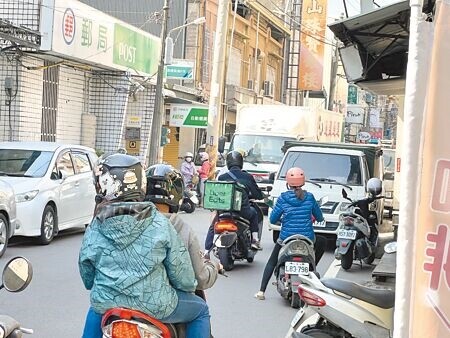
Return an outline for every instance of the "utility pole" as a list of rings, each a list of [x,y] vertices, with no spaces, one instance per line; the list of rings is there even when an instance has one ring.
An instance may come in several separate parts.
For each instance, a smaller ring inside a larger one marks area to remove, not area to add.
[[[331,76],[330,93],[328,105],[328,110],[333,110],[335,98],[336,88],[337,79],[337,75],[339,63],[339,41],[335,36],[335,47],[333,61],[332,60]],[[341,14],[340,20],[343,20],[343,14]]]
[[[220,121],[222,106],[222,100],[224,85],[225,55],[227,32],[228,10],[228,0],[219,0],[214,47],[210,93],[209,108],[207,133],[207,137],[206,141],[207,145],[207,151],[209,154],[212,165],[211,172],[215,172],[217,157],[217,149],[220,130]]]
[[[165,55],[165,48],[168,29],[169,0],[164,0],[161,35],[161,53],[157,73],[157,78],[154,110],[152,122],[151,133],[149,143],[148,160],[148,164],[152,165],[160,162],[161,140],[161,133],[163,118],[165,116],[165,112],[163,95],[164,77]]]

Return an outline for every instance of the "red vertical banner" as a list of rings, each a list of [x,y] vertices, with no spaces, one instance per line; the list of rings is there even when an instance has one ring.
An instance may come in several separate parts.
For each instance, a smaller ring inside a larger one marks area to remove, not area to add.
[[[432,57],[429,61],[431,70],[428,84],[427,97],[424,118],[423,153],[422,172],[420,176],[420,184],[418,220],[416,228],[410,230],[415,236],[414,251],[415,255],[412,260],[414,274],[411,291],[410,328],[409,337],[427,337],[431,338],[450,337],[450,144],[448,136],[448,126],[450,126],[450,116],[448,108],[448,90],[450,86],[450,73],[449,69],[450,49],[450,20],[450,1],[442,1],[438,8],[432,53]]]
[[[299,90],[306,90],[317,91],[322,90],[323,75],[324,46],[327,14],[327,0],[303,0],[301,19],[301,30],[300,39],[301,41],[299,67]]]

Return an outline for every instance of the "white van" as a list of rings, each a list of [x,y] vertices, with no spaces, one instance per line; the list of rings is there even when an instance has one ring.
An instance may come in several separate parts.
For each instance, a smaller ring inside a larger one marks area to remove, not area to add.
[[[342,197],[342,188],[346,190],[349,197],[354,200],[366,197],[366,183],[372,177],[382,177],[383,168],[381,152],[374,146],[363,146],[355,145],[353,150],[350,144],[342,144],[342,148],[338,148],[341,144],[324,144],[308,142],[303,145],[293,146],[288,148],[282,161],[280,169],[276,175],[271,196],[275,203],[280,194],[287,190],[286,181],[286,172],[293,167],[300,167],[305,171],[307,182],[304,187],[307,191],[312,193],[318,201],[321,197],[328,196],[328,201],[321,206],[326,222],[322,224],[315,223],[315,232],[335,236],[338,225],[339,215],[350,203]],[[273,224],[269,223],[269,228],[273,230],[274,242],[278,237],[281,224]],[[378,200],[377,210],[378,220],[382,220],[383,200]],[[367,154],[373,154],[368,162]]]

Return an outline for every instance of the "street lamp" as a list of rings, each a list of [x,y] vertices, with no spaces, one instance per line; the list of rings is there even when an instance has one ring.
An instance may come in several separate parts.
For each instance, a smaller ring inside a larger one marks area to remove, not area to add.
[[[167,33],[167,37],[165,43],[165,54],[164,58],[165,62],[165,65],[169,65],[173,63],[173,56],[174,42],[170,34],[173,32],[192,25],[200,25],[205,23],[206,22],[206,18],[204,17],[200,17],[188,23],[172,29]]]
[[[169,31],[167,30],[168,22],[169,0],[165,0],[163,11],[163,17],[161,35],[161,51],[157,74],[157,79],[155,93],[155,101],[149,145],[149,165],[151,165],[159,162],[161,143],[161,136],[162,122],[164,114],[163,86],[164,74],[164,68],[165,64],[169,64],[172,62],[173,48],[173,41],[170,37],[170,35],[173,31],[181,29],[191,25],[199,25],[205,23],[207,18],[201,17],[181,26],[173,28]]]

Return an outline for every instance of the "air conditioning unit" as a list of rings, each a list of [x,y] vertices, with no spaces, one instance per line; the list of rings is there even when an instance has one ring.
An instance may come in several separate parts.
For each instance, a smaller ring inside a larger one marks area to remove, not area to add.
[[[254,90],[254,81],[252,80],[248,80],[247,85],[247,89]]]
[[[264,81],[263,85],[264,95],[266,97],[274,98],[274,82],[272,81]]]

